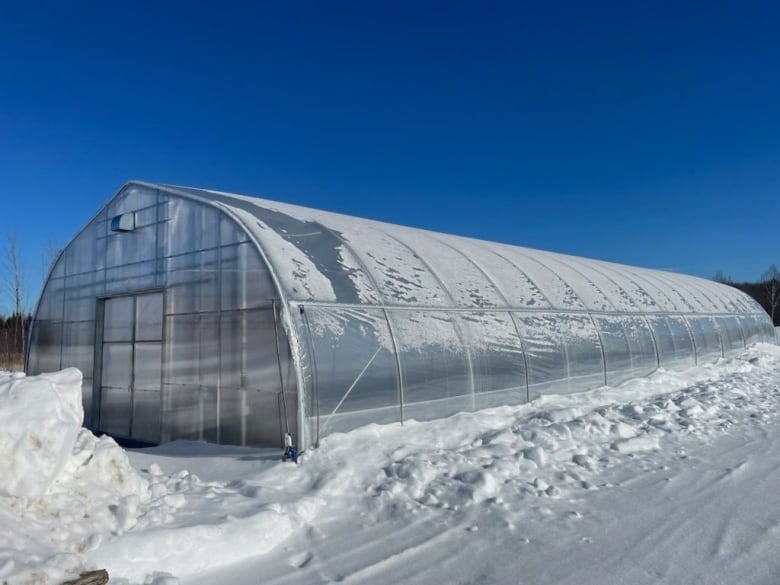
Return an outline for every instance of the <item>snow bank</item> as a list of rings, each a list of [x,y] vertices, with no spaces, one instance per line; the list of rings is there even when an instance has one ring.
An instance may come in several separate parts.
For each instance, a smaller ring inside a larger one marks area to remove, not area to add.
[[[0,381],[0,495],[34,499],[43,495],[62,471],[83,422],[83,412],[81,402],[81,371],[71,368],[58,373],[28,378],[21,373],[7,374]]]
[[[457,550],[482,550],[488,559],[494,546],[524,546],[535,541],[570,539],[574,533],[583,545],[593,542],[593,533],[572,531],[610,508],[591,508],[601,494],[608,503],[618,475],[625,484],[637,473],[674,467],[689,446],[780,419],[780,348],[760,343],[738,357],[681,372],[659,371],[649,377],[585,393],[545,397],[526,405],[459,414],[446,420],[367,426],[348,433],[330,435],[298,465],[279,462],[279,452],[182,442],[130,452],[81,428],[77,371],[32,377],[0,373],[0,410],[3,414],[0,507],[0,584],[56,584],[87,569],[107,568],[113,585],[236,582],[312,582],[340,581],[390,583],[450,566],[456,573],[419,577],[416,582],[448,582],[472,566],[459,563]],[[245,578],[232,579],[219,572],[245,566]],[[473,582],[515,582],[507,579],[484,579],[475,574]],[[517,550],[511,547],[507,566],[515,567]]]
[[[28,377],[20,373],[0,373],[0,582],[10,585],[57,583],[76,576],[87,568],[79,553],[99,545],[106,535],[119,534],[133,527],[151,499],[148,484],[130,464],[125,452],[111,438],[98,438],[82,427],[81,374],[77,369],[67,369],[60,372]]]

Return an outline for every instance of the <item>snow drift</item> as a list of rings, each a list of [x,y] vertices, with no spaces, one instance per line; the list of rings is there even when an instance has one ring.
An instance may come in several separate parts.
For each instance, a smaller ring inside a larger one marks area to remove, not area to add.
[[[109,437],[98,438],[82,427],[81,374],[77,369],[67,369],[60,372],[27,377],[19,373],[0,373],[0,581],[10,584],[59,582],[86,569],[78,553],[97,547],[106,534],[117,534],[135,525],[141,505],[150,501],[149,484],[129,463],[126,453]]]
[[[776,549],[780,542],[780,500],[776,507],[780,444],[780,347],[759,343],[740,356],[682,372],[659,371],[649,377],[576,395],[550,396],[519,407],[502,407],[421,423],[374,425],[326,437],[320,449],[305,454],[302,466],[279,462],[279,451],[180,442],[126,453],[110,438],[97,438],[80,426],[79,372],[72,370],[32,377],[0,372],[0,582],[12,585],[57,584],[88,569],[107,568],[113,585],[235,582],[322,583],[472,582],[515,583],[519,574],[534,583],[594,583],[649,582],[682,583],[694,573],[707,582],[771,583],[780,567]],[[625,521],[636,513],[641,521]]]

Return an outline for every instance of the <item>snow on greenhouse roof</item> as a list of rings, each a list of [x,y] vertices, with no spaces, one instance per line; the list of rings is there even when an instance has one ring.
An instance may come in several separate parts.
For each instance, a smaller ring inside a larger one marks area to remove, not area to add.
[[[481,309],[550,309],[606,312],[737,313],[764,313],[754,300],[734,288],[687,275],[634,267],[406,227],[253,197],[201,189],[133,182],[129,184],[153,188],[205,202],[234,216],[256,240],[272,265],[289,301],[412,307]]]

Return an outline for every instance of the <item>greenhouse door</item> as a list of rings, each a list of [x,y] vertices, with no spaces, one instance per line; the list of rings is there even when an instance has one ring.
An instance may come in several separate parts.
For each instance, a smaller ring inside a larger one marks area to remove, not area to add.
[[[160,432],[163,301],[163,292],[108,298],[103,301],[103,325],[99,417],[98,430],[114,436],[131,438],[140,441],[154,443],[159,441]]]

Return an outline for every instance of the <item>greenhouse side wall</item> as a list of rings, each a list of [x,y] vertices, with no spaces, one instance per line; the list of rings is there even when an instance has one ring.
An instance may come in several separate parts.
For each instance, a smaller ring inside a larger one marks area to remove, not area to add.
[[[51,272],[37,308],[30,343],[28,373],[51,371],[72,365],[84,373],[83,400],[87,426],[95,430],[150,443],[185,438],[225,443],[269,446],[281,444],[280,393],[284,385],[290,431],[297,433],[297,389],[289,345],[279,318],[281,306],[267,267],[243,228],[216,208],[153,189],[134,186],[123,189],[68,245]],[[132,215],[132,230],[112,231],[111,220],[124,214]]]
[[[522,403],[542,395],[578,392],[650,374],[660,367],[676,369],[707,363],[737,353],[754,341],[774,341],[774,330],[759,316],[742,317],[698,315],[634,315],[558,312],[502,311],[421,311],[392,308],[360,309],[309,304],[305,304],[305,317],[298,325],[309,332],[315,372],[310,398],[311,432],[316,441],[329,433],[348,430],[364,424],[425,420],[481,408]]]

